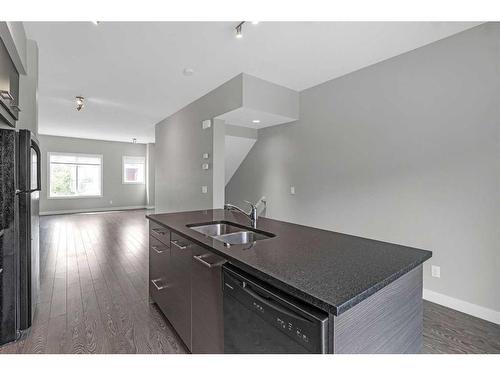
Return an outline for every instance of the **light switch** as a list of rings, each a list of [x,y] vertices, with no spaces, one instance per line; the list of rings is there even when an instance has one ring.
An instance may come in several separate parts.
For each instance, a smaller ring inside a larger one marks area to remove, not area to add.
[[[202,186],[201,191],[202,189],[202,193],[206,194],[208,191],[208,187],[206,186]]]
[[[440,267],[435,265],[432,265],[431,267],[431,271],[432,277],[440,278]]]
[[[209,153],[204,153],[203,155],[203,159],[209,159]]]
[[[207,129],[211,127],[211,120],[204,120],[202,123],[202,128],[203,130]]]
[[[290,193],[291,195],[295,195],[295,186],[290,186]]]

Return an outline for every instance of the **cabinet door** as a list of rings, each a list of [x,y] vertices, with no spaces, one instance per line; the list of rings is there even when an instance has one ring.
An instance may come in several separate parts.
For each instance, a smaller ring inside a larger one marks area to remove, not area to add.
[[[203,353],[211,353],[215,354],[224,352],[223,334],[223,308],[222,285],[222,266],[225,262],[224,259],[198,246],[193,246],[192,251],[192,270],[191,274],[192,298],[192,353],[200,354]]]
[[[179,335],[191,351],[191,247],[194,245],[189,241],[181,236],[171,232],[171,254],[173,273],[172,288],[171,286],[172,296],[172,308],[171,319],[169,319]]]
[[[154,237],[165,244],[169,247],[170,247],[170,232],[167,228],[156,223],[152,221],[149,222],[150,236]]]
[[[16,69],[0,37],[0,89],[3,93],[0,97],[0,123],[4,123],[14,128],[18,117],[18,109],[14,106],[19,104],[19,74]]]
[[[149,292],[152,299],[159,307],[167,318],[170,319],[172,307],[172,301],[171,284],[172,276],[171,251],[169,246],[161,242],[153,236],[150,236],[149,241]]]

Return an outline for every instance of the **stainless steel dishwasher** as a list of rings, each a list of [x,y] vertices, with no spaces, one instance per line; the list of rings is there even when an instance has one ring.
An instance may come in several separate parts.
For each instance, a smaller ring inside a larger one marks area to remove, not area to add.
[[[294,298],[254,278],[233,266],[227,263],[223,268],[223,302],[224,324],[224,353],[256,353],[261,354],[268,353],[272,354],[287,353],[327,353],[327,331],[328,317],[327,313]]]

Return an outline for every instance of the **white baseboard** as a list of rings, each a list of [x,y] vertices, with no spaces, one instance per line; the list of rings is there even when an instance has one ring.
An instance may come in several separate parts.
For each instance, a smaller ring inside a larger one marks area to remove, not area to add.
[[[64,214],[85,213],[92,212],[115,211],[131,210],[138,209],[145,209],[149,207],[143,206],[114,206],[116,207],[97,208],[79,209],[69,210],[47,211],[39,212],[40,217],[41,216],[53,215]]]
[[[146,206],[146,209],[150,210],[155,209],[155,206]]]
[[[437,304],[442,305],[461,312],[495,323],[500,325],[500,311],[498,311],[474,304],[455,298],[439,293],[427,289],[423,289],[423,299]]]

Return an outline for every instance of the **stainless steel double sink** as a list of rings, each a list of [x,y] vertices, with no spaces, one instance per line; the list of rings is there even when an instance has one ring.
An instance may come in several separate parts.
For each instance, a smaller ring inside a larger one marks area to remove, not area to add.
[[[274,234],[265,232],[242,226],[234,223],[223,221],[217,221],[219,222],[214,222],[199,224],[192,224],[187,226],[196,231],[214,239],[230,245],[236,245],[247,244],[275,237]]]

